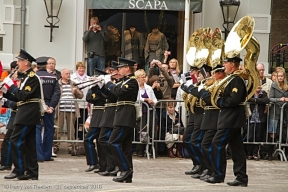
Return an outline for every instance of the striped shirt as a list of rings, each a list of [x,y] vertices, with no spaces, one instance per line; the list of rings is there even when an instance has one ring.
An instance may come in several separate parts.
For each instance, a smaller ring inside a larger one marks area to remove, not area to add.
[[[60,102],[60,106],[59,107],[60,111],[65,112],[63,111],[70,112],[75,112],[75,105],[74,101],[67,101],[67,99],[74,99],[73,96],[71,85],[68,83],[69,84],[64,84],[63,82],[62,87],[62,94]]]

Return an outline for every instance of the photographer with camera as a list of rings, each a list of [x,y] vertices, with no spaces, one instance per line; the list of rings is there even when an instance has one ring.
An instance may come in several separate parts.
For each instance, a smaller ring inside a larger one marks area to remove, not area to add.
[[[166,64],[164,64],[157,60],[152,60],[150,64],[150,67],[148,73],[148,81],[150,81],[150,79],[153,75],[153,69],[155,68],[159,68],[160,73],[158,82],[157,86],[161,85],[160,86],[160,90],[162,91],[163,95],[162,101],[163,100],[169,100],[171,97],[171,91],[175,81],[174,82],[174,78],[170,75],[169,68],[170,67]],[[156,112],[158,119],[156,125],[157,123],[157,129],[159,133],[159,124],[160,126],[159,118],[161,114],[166,114],[166,103],[162,103],[158,105],[156,105]],[[157,147],[158,148],[157,152],[159,156],[160,155],[166,154],[166,147],[164,143],[159,143]],[[161,138],[156,138],[159,139],[163,140],[165,139],[165,135],[160,134]],[[162,109],[160,107],[161,105]]]
[[[160,72],[159,79],[158,83],[160,84],[160,88],[163,94],[163,99],[167,99],[171,98],[171,91],[174,84],[174,78],[170,75],[169,70],[169,66],[166,64],[162,64],[160,61],[156,60],[152,60],[150,64],[150,66],[148,74],[148,81],[153,75],[153,69],[158,67]]]
[[[105,41],[108,41],[109,39],[105,32],[103,31],[101,26],[99,25],[99,21],[97,17],[92,17],[90,20],[90,25],[88,30],[84,32],[83,41],[86,43],[87,47],[88,64],[87,71],[88,76],[93,76],[94,74],[94,69],[97,68],[100,70],[104,71],[105,67],[105,49],[104,45]]]

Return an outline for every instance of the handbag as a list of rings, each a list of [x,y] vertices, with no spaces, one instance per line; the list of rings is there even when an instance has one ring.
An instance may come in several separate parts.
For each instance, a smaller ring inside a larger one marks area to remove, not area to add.
[[[138,102],[135,102],[136,117],[136,120],[141,118],[142,116],[142,105],[140,101],[140,93],[138,93]]]
[[[147,143],[149,139],[149,135],[147,131],[142,131],[147,127],[147,123],[138,133],[140,134],[140,142],[143,143]]]
[[[38,79],[40,84],[41,98],[39,100],[39,104],[41,116],[45,116],[44,115],[47,110],[47,106],[45,102],[44,97],[42,83],[41,79],[36,75]]]

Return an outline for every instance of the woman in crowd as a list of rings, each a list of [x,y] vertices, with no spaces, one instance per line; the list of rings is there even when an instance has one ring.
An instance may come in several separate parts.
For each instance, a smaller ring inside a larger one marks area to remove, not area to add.
[[[247,138],[248,138],[248,142],[260,142],[264,141],[265,138],[263,133],[265,133],[266,129],[267,115],[266,104],[270,103],[269,102],[269,99],[266,92],[261,90],[263,89],[262,88],[260,84],[257,88],[255,94],[247,101],[250,103],[250,107],[252,114],[249,120],[249,126]],[[248,154],[248,158],[249,160],[253,159],[258,160],[260,159],[259,150],[259,146],[261,145],[255,144],[248,144],[247,147]]]
[[[286,75],[285,71],[281,70],[277,70],[277,77],[275,82],[273,82],[271,87],[270,94],[270,98],[269,96],[270,102],[271,102],[275,103],[271,106],[270,112],[269,121],[268,131],[269,135],[268,138],[268,142],[275,142],[275,135],[277,131],[278,126],[280,117],[281,109],[280,107],[285,103],[283,102],[288,102],[288,86],[286,80]],[[273,145],[269,145],[268,148],[268,160],[272,160]]]
[[[276,81],[277,77],[277,72],[275,70],[271,75],[271,79],[274,83]]]
[[[83,98],[87,98],[86,97],[89,87],[87,87],[83,89],[82,88],[88,84],[83,82],[89,80],[89,76],[87,76],[85,72],[86,68],[85,64],[82,62],[78,62],[76,65],[76,71],[71,75],[71,79],[74,83],[79,84],[78,87],[83,93]],[[84,127],[85,121],[88,116],[87,103],[86,101],[79,101],[78,103],[80,111],[80,118],[78,118],[75,122],[75,126],[74,124],[75,130],[75,138],[78,139],[83,140],[83,136],[85,132]],[[78,83],[83,83],[81,84]]]
[[[139,84],[139,90],[137,102],[140,100],[141,101],[147,103],[149,107],[153,106],[157,103],[157,99],[151,86],[147,85],[146,82],[146,74],[144,70],[140,69],[135,72],[135,76]],[[146,104],[142,104],[142,117],[141,119],[137,121],[137,133],[140,132],[146,132],[147,130],[148,125],[149,127],[149,137],[152,138],[152,135],[153,111],[148,109]],[[143,157],[144,155],[145,145],[143,144],[138,144],[137,147],[137,153],[138,157]],[[148,112],[149,114],[149,121],[148,119]],[[149,122],[149,126],[147,123]]]

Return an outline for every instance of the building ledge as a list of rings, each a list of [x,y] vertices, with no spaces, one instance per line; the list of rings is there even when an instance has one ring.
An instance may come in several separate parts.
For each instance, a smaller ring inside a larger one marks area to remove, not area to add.
[[[0,35],[5,35],[5,31],[1,30],[0,31]]]

